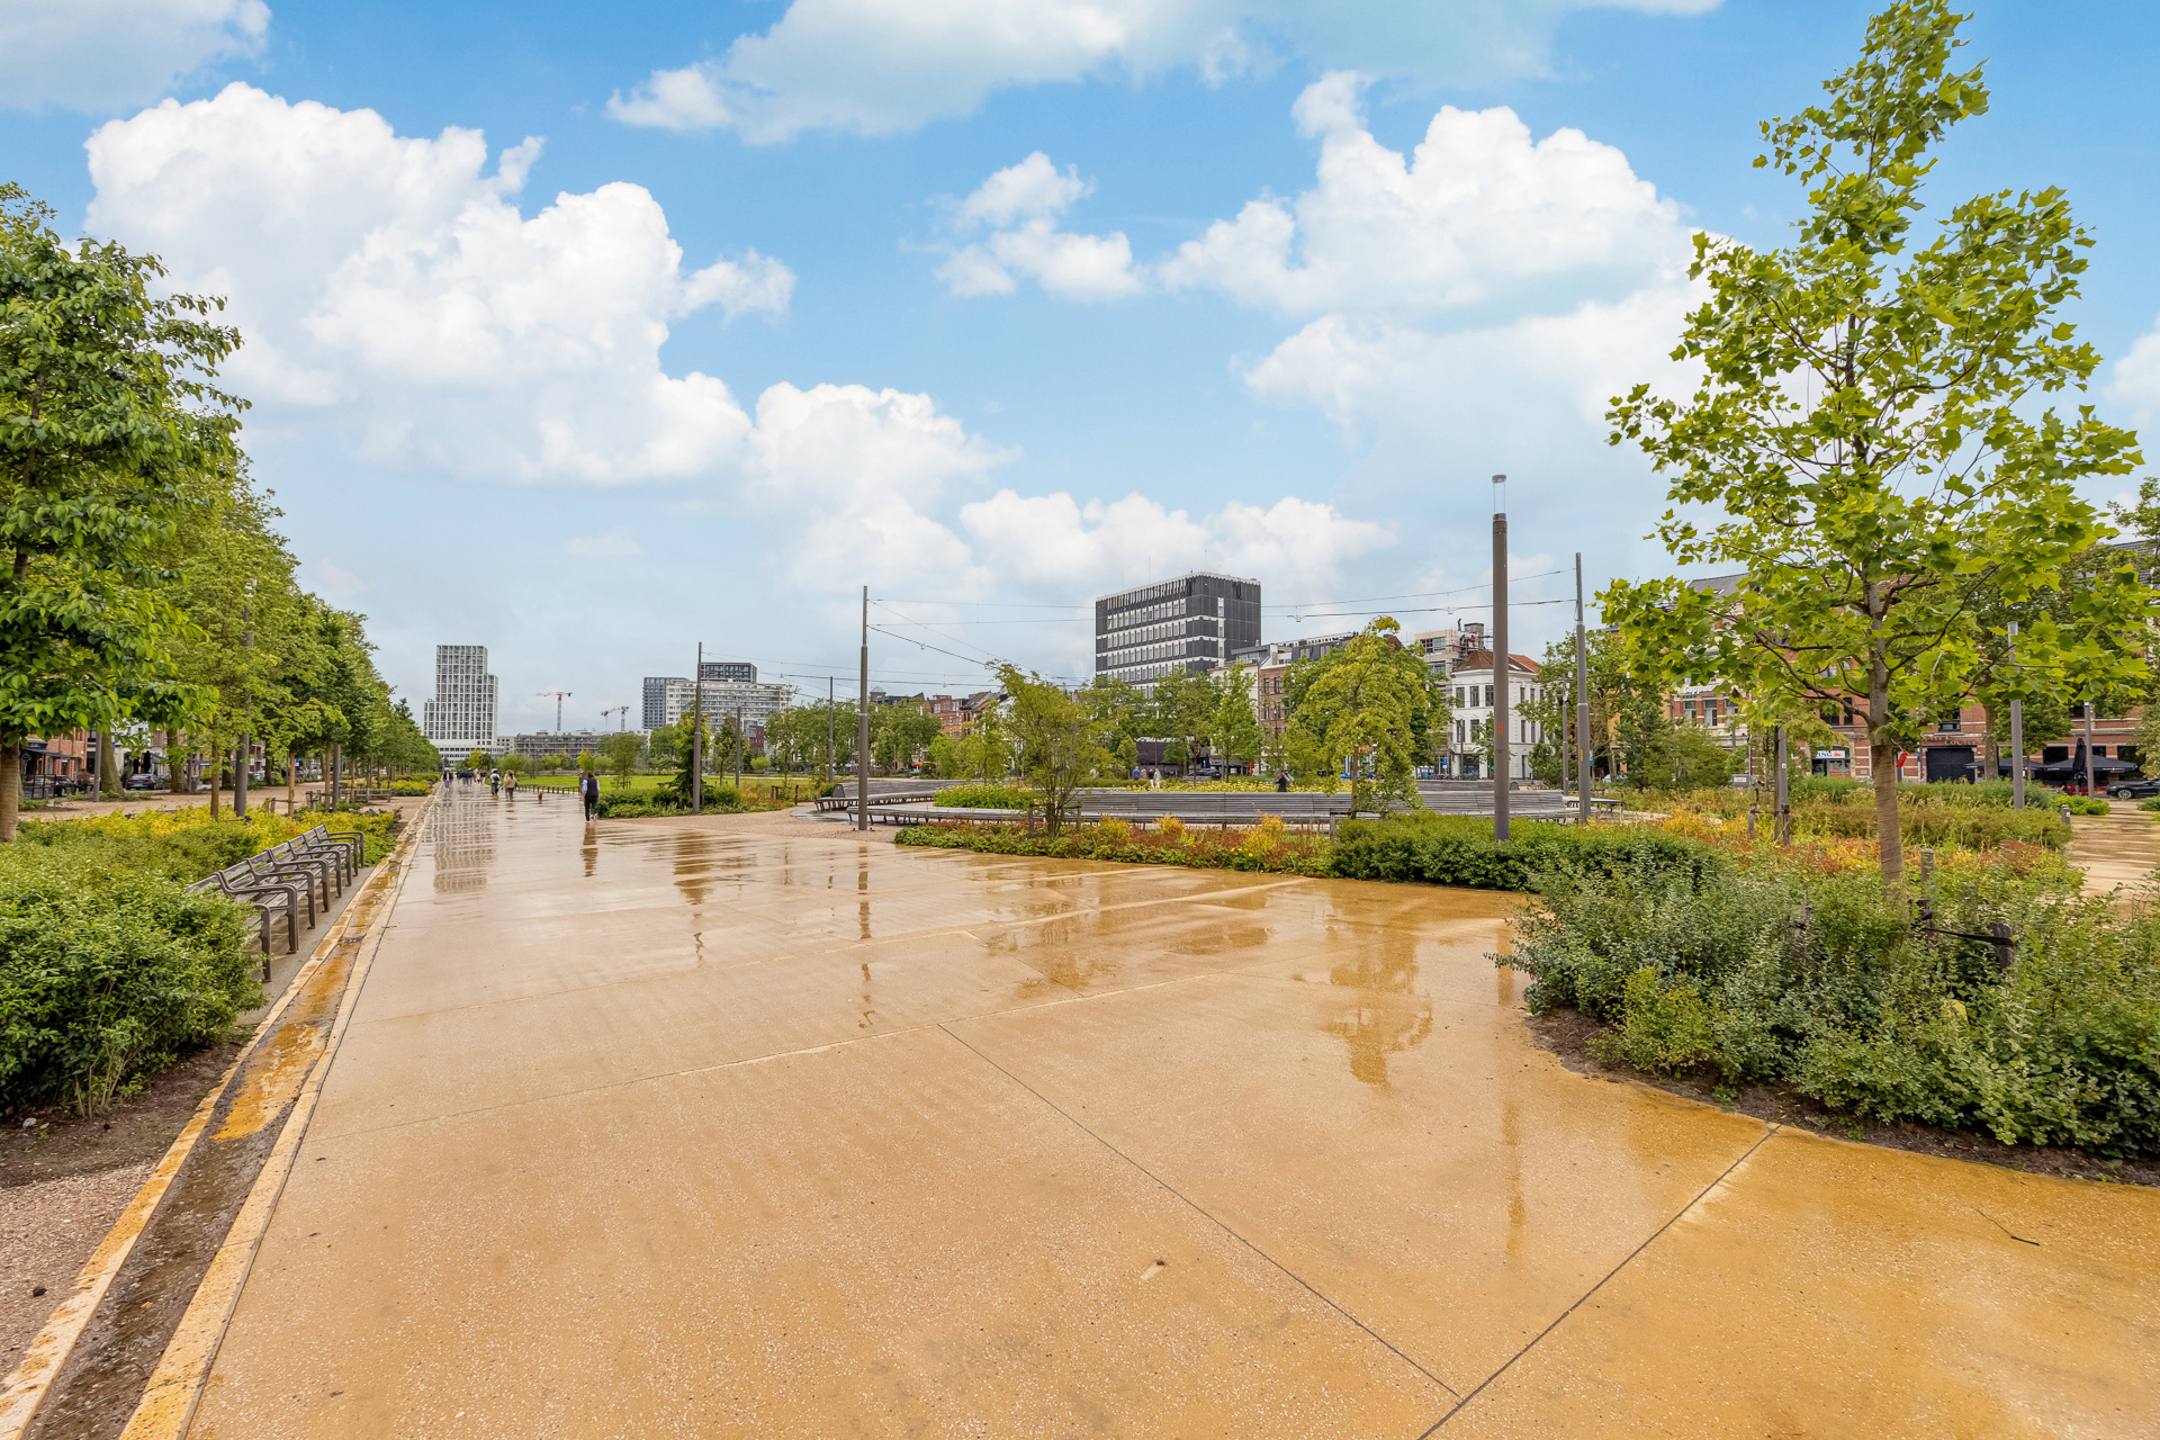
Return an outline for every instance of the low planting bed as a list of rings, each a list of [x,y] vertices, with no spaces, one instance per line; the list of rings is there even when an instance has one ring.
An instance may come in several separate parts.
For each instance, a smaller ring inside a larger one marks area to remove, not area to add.
[[[1094,860],[1127,864],[1164,864],[1314,876],[1327,876],[1330,847],[1323,837],[1292,834],[1278,821],[1241,829],[1190,830],[1172,818],[1151,829],[1138,829],[1114,817],[1094,824],[1067,827],[1056,837],[1039,825],[1032,834],[1026,826],[1007,823],[938,822],[903,828],[894,835],[896,845],[969,849],[986,853]]]
[[[1613,869],[1550,873],[1517,925],[1514,952],[1497,960],[1535,977],[1526,999],[1541,1014],[1571,1010],[1602,1027],[1587,1043],[1598,1059],[1651,1074],[1690,1077],[1727,1099],[1752,1086],[1805,1096],[1852,1123],[1916,1124],[1989,1135],[2002,1145],[2067,1147],[2111,1159],[2160,1156],[2160,914],[2082,896],[2076,871],[2059,864],[2014,865],[1972,857],[1907,890],[1890,890],[1864,869],[1812,872],[1801,866],[1721,866],[1695,871],[1642,858]],[[1988,938],[1998,923],[2015,939],[2009,966]]]

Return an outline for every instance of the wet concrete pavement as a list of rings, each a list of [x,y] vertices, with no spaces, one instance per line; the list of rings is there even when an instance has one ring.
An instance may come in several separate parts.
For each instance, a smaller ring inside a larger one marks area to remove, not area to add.
[[[2150,888],[2160,864],[2160,816],[2138,809],[2136,802],[2110,800],[2108,816],[2072,816],[2072,838],[2066,852],[2068,859],[2085,871],[2085,889],[2088,894],[2104,895],[2120,889],[2125,898],[2138,896]]]
[[[763,817],[582,825],[572,811],[459,796],[436,810],[203,1395],[195,1436],[1126,1435],[2148,1435],[2160,1407],[2160,1196],[1846,1144],[1571,1072],[1533,1045],[1519,1021],[1519,979],[1484,957],[1502,943],[1506,897],[1382,885],[941,853]]]

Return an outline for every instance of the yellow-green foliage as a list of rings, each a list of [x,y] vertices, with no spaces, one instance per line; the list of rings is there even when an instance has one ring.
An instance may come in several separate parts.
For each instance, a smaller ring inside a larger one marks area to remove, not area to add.
[[[1157,821],[1155,827],[1160,834],[1173,841],[1180,839],[1184,833],[1185,827],[1183,820],[1175,815],[1163,817]]]
[[[1682,982],[1666,987],[1655,967],[1644,966],[1630,975],[1623,986],[1623,1017],[1619,1025],[1592,1038],[1591,1051],[1606,1061],[1623,1060],[1639,1069],[1668,1073],[1714,1057],[1716,1037],[1710,1012],[1693,985]]]
[[[1109,816],[1098,821],[1094,828],[1103,841],[1113,843],[1121,843],[1130,838],[1131,826],[1124,818]]]

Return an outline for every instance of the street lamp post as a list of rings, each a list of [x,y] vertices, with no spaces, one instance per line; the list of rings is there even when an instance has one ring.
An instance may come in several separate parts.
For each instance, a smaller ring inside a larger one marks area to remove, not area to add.
[[[1494,490],[1493,533],[1493,663],[1495,680],[1492,743],[1494,771],[1493,779],[1494,831],[1496,841],[1509,839],[1509,776],[1511,761],[1507,719],[1510,693],[1511,667],[1508,653],[1507,520],[1505,509],[1505,474],[1493,475]]]

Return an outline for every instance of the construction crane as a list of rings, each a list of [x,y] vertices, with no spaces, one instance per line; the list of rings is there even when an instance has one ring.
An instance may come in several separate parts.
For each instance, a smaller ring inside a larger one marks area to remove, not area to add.
[[[558,689],[549,691],[537,692],[541,698],[553,697],[556,701],[557,707],[557,718],[556,733],[561,733],[562,725],[562,701],[573,694],[565,690]]]
[[[611,715],[626,716],[632,707],[627,704],[615,707],[610,707],[602,710],[603,724],[605,717]],[[621,732],[626,726],[626,721],[618,721],[618,728]]]

